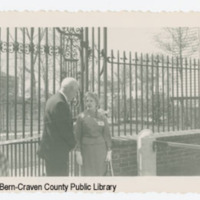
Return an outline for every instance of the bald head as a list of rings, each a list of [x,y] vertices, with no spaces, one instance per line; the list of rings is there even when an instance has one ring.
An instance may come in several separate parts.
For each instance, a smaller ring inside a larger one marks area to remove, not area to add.
[[[63,79],[61,83],[61,89],[64,89],[70,87],[78,86],[78,84],[76,80],[77,79],[71,78],[73,77],[68,77],[64,79]]]
[[[67,97],[70,102],[76,95],[78,91],[78,82],[76,81],[77,80],[71,77],[68,77],[62,80],[64,81],[61,82],[61,86],[60,91],[62,91]]]

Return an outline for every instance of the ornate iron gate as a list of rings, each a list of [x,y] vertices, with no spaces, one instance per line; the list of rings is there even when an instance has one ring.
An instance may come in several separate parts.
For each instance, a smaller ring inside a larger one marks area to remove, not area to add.
[[[107,50],[107,29],[81,28],[63,27],[59,28],[0,28],[0,122],[0,149],[6,156],[9,160],[11,168],[11,176],[30,176],[43,174],[44,169],[36,154],[39,139],[42,132],[43,122],[43,114],[46,100],[59,89],[60,83],[63,78],[68,76],[76,78],[80,84],[80,104],[72,105],[74,117],[82,110],[84,105],[83,98],[84,92],[90,90],[97,91],[99,95],[104,97],[103,103],[105,109],[107,104],[106,99],[106,62],[104,58]],[[74,158],[72,154],[71,159],[71,169],[75,167],[73,160]]]

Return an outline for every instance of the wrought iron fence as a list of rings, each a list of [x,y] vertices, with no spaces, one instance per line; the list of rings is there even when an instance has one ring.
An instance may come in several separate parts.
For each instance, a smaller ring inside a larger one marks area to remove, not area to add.
[[[83,37],[83,29],[65,28],[12,28],[2,29],[0,31],[0,103],[0,111],[1,115],[0,119],[1,137],[5,135],[5,139],[8,140],[13,135],[14,139],[17,139],[17,136],[22,134],[23,139],[27,135],[32,136],[36,131],[39,135],[41,131],[45,103],[49,96],[55,93],[58,90],[61,79],[67,76],[72,76],[79,79],[78,75],[81,71],[80,56],[80,38]]]
[[[106,110],[107,98],[106,92],[107,88],[106,67],[107,64],[103,56],[107,50],[107,29],[96,28],[7,28],[5,29],[1,28],[0,31],[0,116],[0,134],[1,140],[17,139],[19,137],[32,136],[36,133],[40,135],[43,124],[43,114],[46,100],[59,89],[61,80],[65,77],[70,76],[74,77],[80,82],[80,93],[78,105],[72,107],[74,118],[84,107],[83,97],[85,92],[89,90],[96,91],[102,99],[102,105]]]
[[[29,137],[31,138],[26,138],[13,140],[3,141],[5,142],[0,142],[0,150],[8,160],[9,166],[9,176],[41,176],[45,174],[44,161],[38,158],[37,153],[36,153],[38,148],[39,138],[40,137]]]
[[[8,176],[23,176],[21,177],[27,176],[25,177],[32,176],[46,176],[45,163],[45,161],[41,159],[37,156],[38,145],[40,141],[40,136],[35,136],[33,137],[25,138],[0,142],[0,152],[3,152],[3,154],[8,161],[9,165],[8,174]],[[80,170],[78,165],[75,161],[76,157],[74,151],[73,151],[69,153],[69,175],[72,176],[79,176]]]
[[[102,53],[106,51],[106,38],[107,28],[78,28],[64,27],[58,28],[54,28],[0,28],[0,141],[3,142],[0,147],[9,160],[10,163],[11,175],[20,176],[38,176],[43,174],[44,170],[36,153],[39,140],[32,139],[35,137],[40,137],[43,129],[43,116],[46,100],[59,89],[61,80],[66,77],[74,77],[80,82],[80,95],[76,105],[72,103],[71,107],[74,118],[82,110],[84,105],[83,98],[85,91],[90,90],[97,90],[100,96],[104,94],[104,100],[107,94],[101,91],[107,88],[103,83],[102,78],[106,80],[102,66],[105,68],[106,64],[103,60]],[[75,176],[77,167],[75,163],[75,156],[73,151],[70,155],[70,174]],[[101,72],[101,76],[97,75]]]
[[[80,82],[80,93],[78,105],[72,107],[74,118],[84,107],[83,95],[87,90],[94,91],[99,95],[101,108],[108,111],[107,117],[111,128],[112,136],[137,134],[141,129],[148,128],[152,129],[154,132],[175,130],[194,129],[200,127],[199,121],[200,113],[200,64],[199,60],[172,58],[159,55],[145,55],[136,53],[116,52],[112,50],[108,53],[107,40],[107,28],[0,28],[0,35],[0,141],[19,140],[19,142],[5,144],[1,148],[8,156],[12,164],[11,168],[12,174],[17,175],[21,174],[25,175],[29,174],[42,175],[40,167],[40,172],[35,169],[31,169],[31,163],[40,166],[36,157],[37,140],[27,140],[25,138],[40,136],[42,131],[43,123],[43,114],[46,100],[59,89],[61,79],[69,75],[74,77]],[[74,163],[74,152],[71,155],[71,168],[77,168]],[[23,149],[23,151],[19,150],[17,155],[13,149]],[[18,170],[18,165],[22,165],[22,171]],[[32,157],[28,157],[30,151]],[[20,143],[20,139],[25,139]]]
[[[112,134],[115,135],[117,131],[119,135],[126,134],[136,134],[141,130],[147,128],[151,129],[155,132],[177,130],[195,129],[200,127],[199,119],[200,115],[200,64],[199,60],[191,59],[182,59],[157,55],[124,53],[120,54],[119,50],[115,55],[113,49],[107,58],[108,66],[108,97],[109,101],[108,106],[110,110],[110,119],[112,126]]]

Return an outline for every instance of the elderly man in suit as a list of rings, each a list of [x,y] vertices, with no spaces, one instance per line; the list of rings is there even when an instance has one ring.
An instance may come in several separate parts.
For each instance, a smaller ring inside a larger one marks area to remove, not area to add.
[[[69,176],[69,152],[73,149],[75,145],[75,141],[73,131],[73,123],[72,116],[69,104],[73,99],[76,95],[78,91],[78,83],[74,78],[68,77],[63,80],[59,92],[50,97],[47,102],[46,105],[44,117],[44,129],[42,138],[38,152],[39,156],[45,160],[46,172],[47,176]]]

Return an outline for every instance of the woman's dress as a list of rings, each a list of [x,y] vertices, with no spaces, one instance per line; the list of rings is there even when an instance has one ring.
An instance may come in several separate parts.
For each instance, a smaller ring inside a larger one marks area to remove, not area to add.
[[[86,112],[80,114],[78,117],[76,124],[75,133],[77,144],[76,149],[80,151],[81,151],[82,156],[83,160],[82,173],[83,176],[104,176],[106,172],[106,166],[107,166],[105,161],[108,149],[109,151],[111,147],[111,138],[109,130],[109,126],[106,118],[103,114],[97,113],[96,115],[92,115],[88,112],[90,111],[84,111]]]

